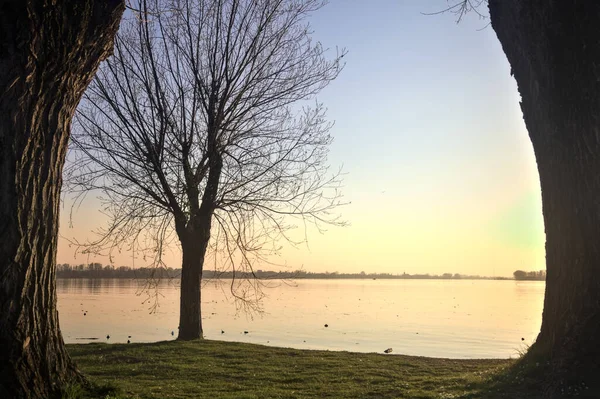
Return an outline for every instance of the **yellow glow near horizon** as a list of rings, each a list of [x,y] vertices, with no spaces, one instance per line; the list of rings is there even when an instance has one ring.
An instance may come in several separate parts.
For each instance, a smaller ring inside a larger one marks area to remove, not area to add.
[[[544,269],[543,225],[540,220],[528,220],[522,216],[535,212],[536,201],[531,201],[532,195],[525,195],[495,213],[486,208],[476,212],[471,208],[445,207],[429,208],[430,204],[414,205],[410,207],[394,207],[394,201],[380,199],[372,205],[361,202],[349,205],[343,210],[344,217],[352,223],[346,227],[328,227],[325,234],[321,234],[313,227],[307,230],[308,243],[295,248],[283,242],[283,249],[280,254],[269,259],[283,269],[303,269],[309,271],[370,272],[422,274],[427,273],[433,274],[452,273],[505,276],[510,276],[515,269],[535,270]],[[108,263],[106,258],[81,255],[73,257],[74,248],[67,245],[63,238],[59,246],[58,263],[85,263],[93,261]],[[175,245],[165,256],[166,263],[172,267],[180,267],[180,251]],[[89,236],[77,221],[74,229],[61,229],[63,236]],[[131,265],[133,260],[130,252],[115,256],[116,265]],[[100,222],[101,218],[86,218],[86,226]],[[292,235],[298,240],[303,238],[303,230],[298,230]],[[257,269],[278,269],[272,265],[256,265]],[[137,256],[135,266],[143,266],[144,262]]]

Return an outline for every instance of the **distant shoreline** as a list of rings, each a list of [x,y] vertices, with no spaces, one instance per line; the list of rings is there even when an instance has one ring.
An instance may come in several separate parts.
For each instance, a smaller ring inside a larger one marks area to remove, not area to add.
[[[466,276],[459,278],[449,278],[438,276],[428,276],[430,277],[416,275],[406,276],[393,276],[379,277],[343,276],[334,277],[312,276],[272,276],[265,276],[251,277],[260,280],[353,280],[499,280],[520,281],[511,277],[498,277]],[[92,275],[86,273],[65,275],[62,273],[57,273],[57,279],[67,280],[88,279],[147,279],[152,278],[162,280],[175,279],[179,279],[180,275],[167,276],[165,275],[159,277],[147,275],[117,276],[105,275],[100,275],[96,274]],[[222,276],[202,276],[206,280],[228,280],[232,277]],[[535,279],[525,279],[529,281],[535,281]],[[236,279],[247,277],[242,277],[236,276]]]
[[[545,273],[533,272],[529,273],[518,271],[511,277],[464,275],[456,273],[445,273],[440,275],[424,274],[412,274],[371,273],[309,272],[301,270],[289,271],[273,271],[257,269],[251,272],[239,272],[208,270],[203,270],[203,279],[231,279],[288,280],[328,279],[335,280],[425,280],[528,280],[541,281],[545,280]],[[128,266],[115,267],[111,265],[104,266],[98,263],[91,263],[87,265],[77,265],[61,264],[57,265],[56,277],[63,279],[79,279],[83,278],[94,279],[108,278],[125,279],[169,279],[180,278],[182,269],[166,268],[132,268]]]
[[[509,277],[464,277],[459,279],[436,277],[393,277],[375,278],[353,277],[332,277],[328,278],[322,277],[257,277],[258,280],[278,279],[291,280],[485,280],[530,281],[542,281],[544,280],[528,279],[520,280]],[[135,276],[131,277],[125,276],[118,277],[110,276],[88,276],[84,275],[80,276],[65,276],[57,275],[56,279],[61,279],[65,280],[72,279],[132,279],[141,278]],[[224,277],[203,277],[203,279],[223,280],[227,280],[230,278]],[[181,276],[174,276],[170,277],[159,277],[156,279],[169,279],[178,278]],[[144,279],[148,277],[140,277]]]

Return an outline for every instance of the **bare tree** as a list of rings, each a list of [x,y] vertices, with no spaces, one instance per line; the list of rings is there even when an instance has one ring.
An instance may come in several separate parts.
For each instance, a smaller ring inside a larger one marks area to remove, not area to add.
[[[56,301],[55,268],[61,177],[71,125],[72,116],[84,90],[93,76],[101,60],[109,55],[124,7],[124,1],[100,1],[88,0],[66,1],[28,0],[11,1],[0,0],[0,353],[0,398],[46,398],[56,396],[69,383],[83,381],[67,352],[60,332]]]
[[[339,173],[330,173],[326,162],[331,124],[325,118],[325,110],[319,102],[311,106],[307,102],[337,77],[342,68],[343,51],[328,59],[325,48],[313,41],[306,17],[323,6],[322,0],[142,0],[134,16],[123,23],[116,41],[114,56],[104,64],[87,92],[76,117],[77,128],[73,135],[73,159],[67,175],[73,189],[80,194],[99,189],[110,222],[94,242],[87,243],[86,250],[111,252],[132,244],[150,250],[156,264],[161,264],[164,247],[176,238],[182,249],[181,299],[179,340],[202,338],[201,308],[200,304],[202,272],[209,245],[213,256],[231,270],[251,272],[255,261],[276,250],[278,238],[287,238],[295,219],[320,226],[324,223],[339,223],[333,209],[340,204]],[[248,286],[238,286],[235,295],[245,297]]]

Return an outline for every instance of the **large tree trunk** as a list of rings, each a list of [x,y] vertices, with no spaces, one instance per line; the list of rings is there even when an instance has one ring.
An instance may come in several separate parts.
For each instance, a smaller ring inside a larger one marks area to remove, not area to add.
[[[49,1],[0,0],[0,349],[0,398],[47,398],[56,394],[70,381],[80,381],[80,376],[66,352],[59,328],[56,304],[55,275],[56,244],[62,169],[68,142],[71,118],[82,94],[102,60],[109,54],[124,6],[122,1],[97,0]]]
[[[521,107],[537,160],[541,186],[546,238],[547,279],[542,328],[532,351],[549,359],[552,369],[552,378],[560,383],[573,383],[575,378],[585,380],[587,385],[597,384],[600,360],[600,346],[597,341],[600,336],[600,1],[539,0],[535,1],[509,0],[489,0],[489,6],[492,25],[508,58],[522,98]]]
[[[199,339],[203,338],[203,334],[201,312],[201,287],[204,259],[207,247],[210,237],[210,225],[208,225],[208,229],[204,228],[199,231],[195,229],[186,233],[181,239],[183,263],[182,264],[180,306],[180,320],[178,340],[186,340]]]

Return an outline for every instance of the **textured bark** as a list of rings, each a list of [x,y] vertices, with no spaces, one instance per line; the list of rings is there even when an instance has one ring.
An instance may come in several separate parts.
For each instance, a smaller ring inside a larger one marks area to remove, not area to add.
[[[186,340],[199,339],[203,338],[203,333],[201,315],[201,285],[204,257],[210,236],[210,232],[205,230],[203,231],[191,231],[181,240],[183,261],[182,265],[180,305],[180,320],[178,340]]]
[[[69,381],[80,380],[79,374],[66,352],[59,328],[56,304],[55,275],[56,244],[62,168],[66,152],[72,116],[82,94],[101,61],[109,54],[124,6],[123,1],[85,1],[1,0],[0,5],[0,347],[0,398],[47,398],[57,394]]]
[[[552,378],[560,383],[572,383],[576,379],[583,379],[589,385],[597,384],[600,359],[600,345],[596,344],[600,333],[600,37],[600,1],[554,1],[489,0],[489,6],[492,25],[508,58],[522,98],[521,106],[524,118],[535,153],[540,177],[546,237],[547,282],[542,327],[532,352],[549,358],[552,369]]]

